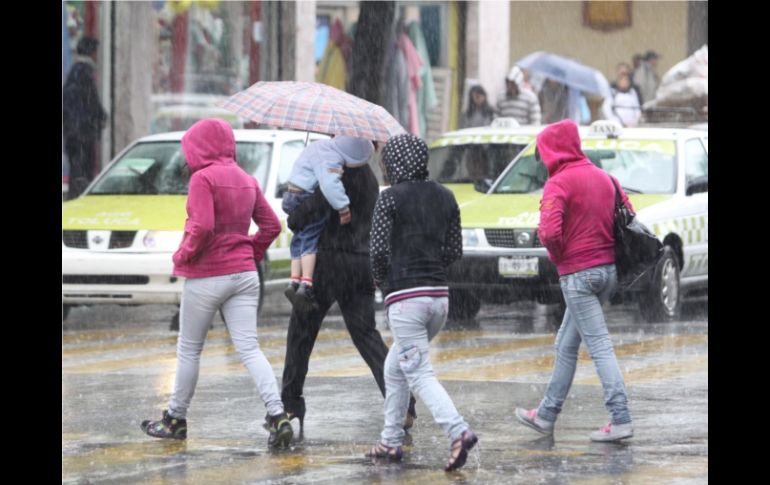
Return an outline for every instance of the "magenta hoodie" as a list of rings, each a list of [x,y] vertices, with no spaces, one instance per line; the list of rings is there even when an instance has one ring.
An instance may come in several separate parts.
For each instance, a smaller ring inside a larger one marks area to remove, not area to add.
[[[278,218],[264,197],[256,180],[236,164],[234,134],[229,124],[220,119],[204,119],[194,124],[183,136],[181,143],[191,174],[186,210],[188,215],[185,225],[183,239],[173,258],[175,275],[193,278],[208,277],[256,270],[256,263],[262,259],[266,250],[279,234],[281,227]],[[258,232],[251,238],[248,233],[252,218],[258,226]]]
[[[615,188],[608,174],[593,164],[582,151],[577,125],[572,120],[564,120],[547,126],[537,137],[537,148],[550,176],[545,185],[540,207],[540,222],[537,235],[547,249],[551,260],[557,267],[558,273],[562,276],[600,265],[615,263],[613,233]],[[631,204],[621,187],[621,197],[625,204],[633,211]]]

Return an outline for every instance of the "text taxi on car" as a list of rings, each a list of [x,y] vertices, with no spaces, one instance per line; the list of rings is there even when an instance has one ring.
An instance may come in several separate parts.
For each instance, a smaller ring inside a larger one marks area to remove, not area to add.
[[[656,267],[626,291],[619,293],[613,301],[637,301],[642,317],[648,321],[666,321],[678,317],[683,297],[708,296],[708,131],[668,128],[622,128],[615,122],[599,121],[580,129],[583,152],[597,165],[617,178],[630,198],[639,219],[653,231],[664,244],[664,252]],[[557,303],[563,315],[563,303],[556,270],[538,239],[539,204],[548,175],[544,164],[535,160],[535,143],[531,143],[505,170],[486,195],[461,205],[464,254],[462,259],[450,268],[450,316],[456,319],[470,319],[477,313],[482,302],[536,301],[545,304]]]
[[[429,169],[430,177],[445,186],[453,192],[459,204],[467,203],[482,196],[490,188],[492,183],[521,151],[534,141],[542,126],[521,126],[514,118],[496,118],[490,126],[463,129],[445,133],[429,145]]]
[[[189,173],[181,147],[182,131],[144,137],[134,142],[116,156],[79,198],[62,203],[62,287],[63,315],[65,320],[71,306],[89,304],[180,304],[183,278],[172,276],[172,255],[181,241],[185,220]],[[290,130],[235,130],[237,164],[256,178],[266,198],[282,222],[282,232],[269,249],[259,269],[260,283],[289,277],[290,265],[289,243],[291,235],[287,228],[281,202],[293,164],[305,146],[306,138],[312,141],[329,137],[322,135]],[[251,233],[257,232],[252,222]],[[177,324],[178,314],[171,325]]]

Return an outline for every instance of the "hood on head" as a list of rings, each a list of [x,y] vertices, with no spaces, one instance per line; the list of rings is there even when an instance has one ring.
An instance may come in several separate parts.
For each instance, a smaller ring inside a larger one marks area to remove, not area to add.
[[[334,150],[342,156],[346,166],[354,167],[366,164],[374,149],[373,144],[368,140],[361,138],[353,137],[345,135],[337,135],[331,141]]]
[[[215,118],[208,118],[197,122],[187,130],[181,141],[184,154],[191,172],[195,172],[210,165],[217,163],[235,163],[235,143],[233,130],[226,121]]]
[[[587,159],[581,148],[581,143],[577,126],[572,120],[566,119],[561,121],[548,125],[538,134],[536,139],[537,149],[543,162],[548,170],[550,176],[554,175],[560,168],[566,163]]]
[[[411,134],[402,134],[393,137],[388,141],[383,150],[383,163],[387,171],[387,176],[392,185],[405,181],[411,181],[426,180],[428,177],[428,149],[426,143],[420,138]]]

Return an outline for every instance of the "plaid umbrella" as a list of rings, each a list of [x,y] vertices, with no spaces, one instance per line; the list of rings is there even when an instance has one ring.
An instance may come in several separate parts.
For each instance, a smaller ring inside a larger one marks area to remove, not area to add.
[[[267,125],[335,135],[347,135],[375,141],[387,142],[390,137],[405,132],[401,125],[382,107],[327,85],[309,82],[278,81],[276,82],[259,82],[216,104],[243,118]]]

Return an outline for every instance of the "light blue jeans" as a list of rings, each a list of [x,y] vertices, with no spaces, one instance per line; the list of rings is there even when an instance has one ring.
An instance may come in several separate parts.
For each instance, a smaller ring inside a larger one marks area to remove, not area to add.
[[[272,416],[283,413],[283,408],[274,372],[259,346],[257,334],[257,309],[260,287],[256,270],[220,276],[200,278],[186,278],[184,285],[180,313],[180,332],[177,345],[177,367],[174,388],[168,407],[169,413],[176,418],[185,419],[199,376],[200,357],[208,330],[216,312],[221,308],[232,342],[255,384],[268,412]]]
[[[579,349],[581,341],[585,342],[603,387],[605,406],[611,415],[613,424],[623,424],[631,422],[624,382],[613,348],[601,306],[611,297],[617,286],[617,278],[615,264],[610,264],[591,268],[561,277],[560,283],[567,307],[562,324],[557,334],[555,343],[556,355],[553,374],[537,413],[540,418],[550,422],[555,422],[570,389],[576,369]]]
[[[418,396],[428,408],[449,439],[453,441],[461,437],[462,433],[468,429],[468,425],[460,415],[446,391],[438,381],[428,359],[429,353],[429,342],[440,330],[446,321],[448,312],[448,297],[418,297],[395,302],[388,307],[388,318],[394,341],[385,360],[384,376],[386,388],[385,409],[385,422],[381,437],[382,444],[392,447],[402,445],[405,432],[403,428],[411,392]]]

